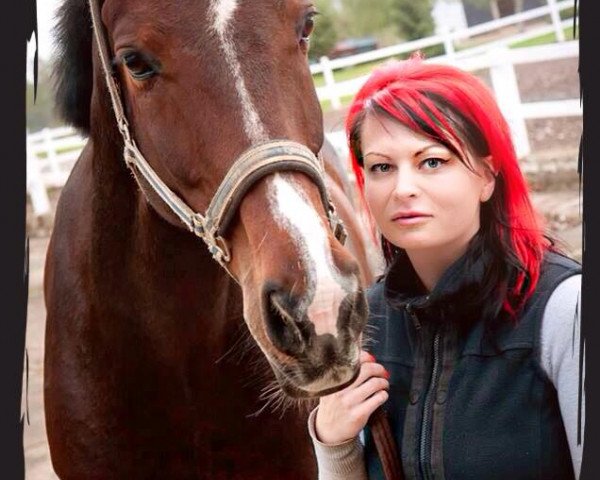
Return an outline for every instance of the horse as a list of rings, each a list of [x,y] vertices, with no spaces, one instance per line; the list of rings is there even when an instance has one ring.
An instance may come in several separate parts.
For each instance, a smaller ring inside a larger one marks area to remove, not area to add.
[[[306,0],[92,0],[65,0],[57,14],[58,59],[55,66],[56,101],[63,118],[89,137],[60,196],[46,260],[44,290],[47,313],[45,342],[44,395],[47,432],[53,468],[61,479],[316,479],[316,467],[306,427],[306,408],[276,410],[279,392],[296,399],[314,398],[341,389],[357,378],[361,337],[368,313],[363,292],[365,277],[351,253],[336,238],[340,225],[329,201],[317,155],[323,144],[322,115],[308,66],[307,51],[316,9]]]

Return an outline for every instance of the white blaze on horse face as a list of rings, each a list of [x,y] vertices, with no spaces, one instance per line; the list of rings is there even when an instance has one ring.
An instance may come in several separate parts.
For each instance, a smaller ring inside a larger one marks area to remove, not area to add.
[[[307,277],[307,291],[305,295],[306,303],[310,302],[307,309],[306,304],[300,305],[299,310],[306,309],[308,320],[313,323],[317,335],[329,333],[337,337],[337,323],[340,304],[349,293],[355,292],[358,287],[357,280],[354,276],[343,276],[334,265],[327,235],[327,229],[315,209],[304,197],[300,185],[294,184],[280,174],[275,174],[269,185],[271,202],[275,217],[290,234],[300,254]]]
[[[212,6],[212,10],[214,21],[213,28],[222,36],[224,36],[228,25],[238,5],[238,0],[215,0]]]
[[[234,78],[237,92],[240,98],[242,109],[242,115],[245,133],[252,143],[257,143],[267,140],[268,136],[248,91],[242,74],[241,65],[237,57],[233,40],[231,24],[236,10],[238,6],[238,0],[212,0],[210,11],[213,21],[212,29],[219,35],[226,62]]]

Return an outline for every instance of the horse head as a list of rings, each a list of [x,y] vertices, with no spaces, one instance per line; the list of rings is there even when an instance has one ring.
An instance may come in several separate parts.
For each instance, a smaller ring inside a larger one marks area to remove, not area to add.
[[[205,212],[233,164],[248,149],[276,139],[296,142],[316,156],[323,142],[322,115],[307,62],[307,51],[316,11],[309,0],[105,0],[100,2],[101,35],[105,36],[112,71],[135,144],[161,180],[195,212]],[[313,397],[337,390],[352,381],[357,373],[361,333],[366,319],[366,305],[356,262],[332,234],[319,185],[308,174],[297,171],[274,171],[252,183],[245,191],[221,236],[231,252],[226,267],[242,288],[244,318],[253,337],[266,356],[284,392],[293,397]],[[66,0],[58,33],[63,39],[63,51],[59,61],[57,97],[65,119],[88,133],[95,144],[107,133],[99,119],[112,114],[97,45],[93,44],[91,31],[81,19],[91,20],[87,3],[82,0]],[[182,228],[181,221],[142,180],[140,187],[157,214],[176,228]]]

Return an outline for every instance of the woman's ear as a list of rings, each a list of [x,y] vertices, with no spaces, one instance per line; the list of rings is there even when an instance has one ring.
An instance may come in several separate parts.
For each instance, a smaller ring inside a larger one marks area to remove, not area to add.
[[[483,175],[484,183],[481,191],[480,200],[483,203],[487,202],[491,197],[494,191],[495,187],[495,182],[497,174],[496,170],[494,169],[493,160],[490,154],[487,156],[482,158],[481,160],[483,164]]]

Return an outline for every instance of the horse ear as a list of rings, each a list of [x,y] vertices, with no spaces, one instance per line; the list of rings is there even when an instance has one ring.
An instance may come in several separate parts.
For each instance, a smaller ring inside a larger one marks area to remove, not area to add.
[[[57,14],[57,23],[55,27],[56,49],[56,58],[53,70],[53,79],[55,90],[55,103],[57,111],[63,120],[88,134],[90,129],[90,106],[93,82],[92,45],[92,24],[87,0],[65,0]]]

